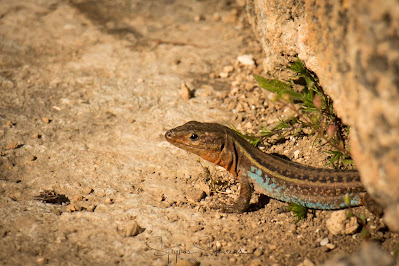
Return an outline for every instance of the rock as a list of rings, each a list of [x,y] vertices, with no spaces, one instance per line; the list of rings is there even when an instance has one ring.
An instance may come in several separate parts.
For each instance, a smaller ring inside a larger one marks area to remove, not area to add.
[[[113,199],[108,197],[108,198],[105,199],[105,203],[109,204],[113,204],[114,202],[114,200]]]
[[[186,83],[183,82],[181,86],[181,89],[180,94],[183,99],[187,101],[188,100],[192,98],[193,96],[193,92],[187,87]]]
[[[327,237],[325,238],[320,241],[320,245],[323,246],[327,245],[329,241],[329,240]]]
[[[238,62],[242,64],[243,65],[255,65],[255,62],[253,58],[253,55],[241,55],[237,57]]]
[[[198,202],[205,198],[206,197],[206,193],[202,190],[193,190],[195,191],[191,191],[186,194],[187,199],[192,202]]]
[[[397,177],[399,172],[399,111],[399,65],[397,60],[399,53],[397,42],[399,37],[396,30],[399,26],[399,11],[397,2],[392,0],[388,1],[373,0],[367,1],[339,2],[333,0],[321,1],[308,0],[291,2],[253,0],[247,2],[247,11],[252,25],[264,50],[264,70],[273,77],[298,55],[308,68],[316,74],[325,92],[332,98],[337,113],[344,123],[351,126],[351,152],[367,189],[376,200],[390,212],[393,217],[399,217],[399,209],[393,207],[399,205],[399,181]],[[399,219],[387,219],[389,227],[399,232]]]
[[[136,236],[144,231],[144,230],[136,221],[132,221],[132,222],[127,223],[124,227],[123,233],[124,231],[124,236],[128,237],[132,237]]]
[[[87,195],[93,192],[93,189],[89,187],[84,188],[82,189],[82,193]]]
[[[48,263],[48,259],[44,257],[38,257],[36,260],[37,264],[41,265],[46,264]]]
[[[357,221],[356,217],[351,216],[353,217],[347,218],[346,216],[346,212],[345,210],[342,210],[338,211],[332,212],[330,217],[326,222],[327,229],[334,235],[343,234],[351,234],[355,233],[359,225]]]
[[[73,202],[67,206],[66,211],[69,212],[81,211],[82,210],[82,206],[79,204],[75,202]]]

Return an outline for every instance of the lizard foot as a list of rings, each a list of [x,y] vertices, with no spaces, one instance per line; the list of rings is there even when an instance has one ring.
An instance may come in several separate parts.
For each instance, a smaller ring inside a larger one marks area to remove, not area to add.
[[[226,205],[218,204],[212,207],[214,209],[216,209],[224,213],[242,213],[246,210],[248,209],[248,204],[243,204],[239,202],[236,203],[232,205]]]

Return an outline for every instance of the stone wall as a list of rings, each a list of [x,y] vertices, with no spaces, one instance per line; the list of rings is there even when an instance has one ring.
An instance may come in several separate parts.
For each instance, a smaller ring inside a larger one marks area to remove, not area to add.
[[[250,22],[263,46],[265,54],[264,67],[269,74],[276,76],[280,70],[285,68],[290,60],[297,55],[304,61],[307,67],[316,73],[326,93],[333,99],[335,108],[344,123],[351,126],[351,142],[352,153],[364,183],[371,194],[385,209],[385,220],[392,230],[399,231],[399,4],[396,0],[344,1],[328,0],[324,1],[308,0],[297,1],[291,0],[247,0],[247,8]]]

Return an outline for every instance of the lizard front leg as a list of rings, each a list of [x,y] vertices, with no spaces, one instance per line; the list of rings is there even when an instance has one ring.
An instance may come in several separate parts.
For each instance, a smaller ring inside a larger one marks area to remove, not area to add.
[[[253,190],[251,183],[249,181],[248,177],[243,175],[239,173],[238,176],[238,180],[240,184],[240,190],[239,195],[234,205],[226,206],[221,208],[223,212],[232,213],[242,213],[246,210],[248,209],[251,197]]]

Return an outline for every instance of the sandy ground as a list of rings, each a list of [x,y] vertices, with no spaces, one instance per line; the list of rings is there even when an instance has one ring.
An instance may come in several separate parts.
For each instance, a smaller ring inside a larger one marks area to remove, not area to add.
[[[278,212],[283,203],[265,199],[261,205],[242,215],[220,213],[208,207],[223,195],[228,198],[237,191],[237,184],[222,171],[167,143],[163,136],[166,130],[191,120],[230,123],[248,130],[255,127],[244,115],[255,117],[260,113],[263,120],[268,121],[263,105],[268,97],[261,90],[253,90],[252,72],[261,72],[261,66],[249,68],[237,66],[237,56],[252,53],[261,62],[260,51],[247,22],[243,3],[226,1],[148,1],[120,0],[116,1],[54,0],[9,1],[2,0],[0,7],[0,265],[32,264],[70,265],[107,264],[137,265],[142,264],[164,265],[180,262],[205,265],[240,264],[265,264],[296,265],[306,259],[319,264],[334,255],[357,250],[364,239],[358,234],[334,236],[326,229],[325,221],[332,212],[318,211],[296,224],[292,214]],[[399,238],[388,232],[381,221],[360,208],[356,209],[368,215],[373,238],[379,241],[384,250],[392,253]],[[232,72],[224,66],[233,66],[253,98],[232,88],[233,79],[217,77],[221,71]],[[209,192],[207,166],[213,176],[220,175],[226,190],[220,195]],[[182,83],[194,91],[194,97],[188,100],[181,96]],[[320,247],[320,241],[327,236],[333,248]],[[252,201],[262,203],[258,194]],[[251,110],[236,105],[240,102]]]

